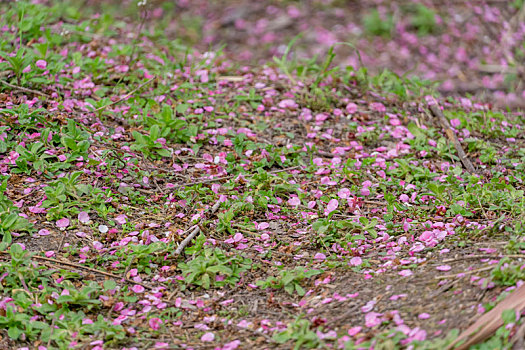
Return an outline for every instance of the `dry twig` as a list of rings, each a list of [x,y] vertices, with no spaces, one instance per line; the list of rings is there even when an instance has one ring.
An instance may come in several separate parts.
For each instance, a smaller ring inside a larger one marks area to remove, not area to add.
[[[19,86],[11,84],[5,81],[0,79],[0,82],[5,85],[13,89],[19,90],[25,92],[35,94],[48,98],[52,97],[51,96],[45,93],[35,90]]]
[[[467,271],[465,271],[457,274],[438,276],[436,276],[435,279],[444,279],[455,278],[459,276],[460,275],[466,275],[489,270],[493,269],[495,267],[492,265],[481,268]]]
[[[100,107],[92,111],[94,112],[98,112],[105,109],[109,107],[117,104],[125,100],[126,100],[136,92],[156,79],[156,77],[154,77],[143,83],[121,98],[113,102],[106,105]]]
[[[109,277],[116,280],[123,280],[128,283],[133,284],[137,284],[142,286],[150,290],[154,288],[153,287],[143,283],[134,281],[130,279],[126,278],[121,278],[123,277],[108,272],[102,271],[92,268],[78,264],[66,261],[45,257],[35,255],[30,257],[31,259],[49,262],[64,266],[73,267],[73,268],[86,270],[97,274]],[[0,253],[10,258],[10,253],[6,251],[0,251]]]
[[[468,255],[456,258],[452,258],[443,260],[443,263],[447,263],[457,261],[473,259],[499,259],[507,257],[508,258],[514,258],[516,259],[525,258],[525,254],[521,254],[501,255],[497,255],[481,254],[479,255]]]
[[[441,110],[439,105],[435,104],[430,106],[431,111],[435,117],[439,118],[441,124],[444,129],[446,134],[449,139],[454,145],[462,164],[466,169],[466,170],[472,174],[475,174],[476,172],[473,165],[466,155],[457,137],[450,126],[448,121]]]
[[[192,231],[180,244],[177,248],[175,252],[175,255],[180,255],[181,253],[184,249],[193,239],[195,237],[201,232],[199,225],[195,225]],[[220,200],[217,200],[217,201],[213,206],[210,211],[210,214],[214,214],[217,210],[221,204]]]

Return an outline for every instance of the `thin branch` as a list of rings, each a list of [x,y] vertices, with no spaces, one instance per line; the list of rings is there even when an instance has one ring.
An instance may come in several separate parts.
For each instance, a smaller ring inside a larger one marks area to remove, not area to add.
[[[5,85],[13,89],[19,90],[25,92],[35,94],[48,98],[52,97],[51,96],[45,93],[35,90],[19,86],[11,84],[5,81],[0,79],[0,82]]]
[[[177,248],[175,252],[175,255],[180,255],[183,250],[201,231],[198,225],[196,225],[193,230],[180,244]]]
[[[443,263],[447,263],[457,261],[472,259],[488,259],[492,258],[493,259],[510,258],[514,258],[518,259],[521,258],[525,258],[525,254],[499,255],[479,254],[481,255],[469,255],[456,258],[452,258],[443,260]]]
[[[116,280],[123,280],[128,283],[133,284],[137,284],[142,286],[150,290],[154,288],[153,287],[143,283],[134,281],[130,279],[126,278],[122,278],[122,277],[111,273],[99,270],[78,264],[51,258],[34,255],[29,258],[36,260],[44,261],[54,263],[60,265],[72,267],[74,268],[86,270],[97,274],[109,277]],[[11,256],[9,252],[5,251],[0,251],[0,253],[10,258]]]
[[[154,77],[145,82],[141,84],[136,88],[127,94],[123,97],[119,99],[104,106],[102,106],[94,110],[93,112],[98,112],[107,108],[108,107],[115,105],[125,100],[126,100],[132,95],[143,87],[150,83],[156,79],[156,77]]]
[[[470,160],[467,157],[457,137],[450,126],[448,121],[441,110],[438,104],[433,104],[435,105],[430,105],[430,109],[435,117],[439,118],[441,124],[444,129],[446,134],[449,139],[454,145],[462,164],[466,169],[466,170],[472,174],[475,174],[476,172],[474,167]]]
[[[443,279],[456,278],[460,275],[466,275],[489,270],[493,269],[495,266],[492,265],[481,268],[467,271],[465,271],[457,274],[438,276],[436,276],[435,279]]]
[[[192,232],[182,241],[175,251],[175,255],[180,255],[181,253],[184,249],[193,239],[195,237],[202,231],[197,223],[194,228]],[[214,214],[217,210],[221,204],[220,200],[217,200],[217,201],[213,206],[210,211],[210,214]]]

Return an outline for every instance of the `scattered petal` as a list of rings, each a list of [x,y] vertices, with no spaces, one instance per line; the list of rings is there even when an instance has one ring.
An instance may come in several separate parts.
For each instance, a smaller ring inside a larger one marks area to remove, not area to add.
[[[90,222],[90,218],[88,213],[84,211],[83,211],[78,214],[78,219],[80,223],[86,224]]]
[[[319,253],[315,254],[314,258],[315,260],[322,261],[326,259],[326,255],[322,253]]]
[[[68,218],[63,218],[58,220],[57,220],[56,224],[58,228],[63,229],[67,228],[69,226],[70,222]]]
[[[215,337],[214,333],[208,332],[201,337],[201,341],[205,342],[209,342],[213,341]]]
[[[139,285],[135,285],[132,287],[132,291],[139,294],[144,292],[145,290],[145,288],[143,286]]]
[[[451,270],[451,266],[447,265],[443,265],[436,267],[437,270],[442,271],[447,271]]]

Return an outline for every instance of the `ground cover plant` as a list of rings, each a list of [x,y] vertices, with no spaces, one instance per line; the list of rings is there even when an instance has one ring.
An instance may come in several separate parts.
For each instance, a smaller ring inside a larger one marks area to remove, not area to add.
[[[445,349],[471,323],[523,284],[525,248],[525,117],[521,109],[524,39],[523,1],[492,5],[466,2],[445,8],[426,2],[388,2],[375,6],[329,2],[260,1],[253,5],[213,2],[87,2],[19,1],[0,4],[0,345],[5,348],[54,349],[267,349]],[[519,348],[523,343],[524,324],[520,312],[503,310],[500,328],[474,349]],[[432,66],[429,49],[452,41],[465,25],[472,33]],[[373,58],[375,50],[386,48],[385,57],[395,57],[403,47],[415,55],[412,63],[393,60],[386,70]],[[467,96],[461,81],[466,73],[476,85],[470,92],[480,92],[480,81],[493,90],[489,95]],[[462,19],[466,7],[483,14],[493,27]],[[331,19],[332,30],[314,26],[320,18]],[[294,30],[309,23],[316,29],[299,35]],[[337,25],[350,8],[345,30]],[[467,60],[461,54],[467,47],[475,53]],[[443,63],[456,63],[453,73],[444,69]],[[355,36],[339,41],[347,29]],[[482,39],[478,33],[501,30]],[[322,44],[312,46],[312,32]],[[260,13],[262,21],[249,22]]]

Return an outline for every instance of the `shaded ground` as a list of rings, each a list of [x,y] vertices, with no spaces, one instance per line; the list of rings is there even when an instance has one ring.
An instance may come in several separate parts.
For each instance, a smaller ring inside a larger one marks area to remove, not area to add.
[[[525,11],[516,4],[509,1],[336,1],[293,1],[289,2],[271,1],[234,1],[230,2],[196,1],[188,2],[180,1],[174,7],[171,3],[154,2],[145,13],[157,26],[161,15],[172,19],[160,21],[167,26],[162,30],[169,38],[187,40],[203,51],[220,48],[224,43],[226,54],[236,61],[243,61],[254,66],[267,63],[274,56],[281,57],[294,37],[302,33],[290,52],[291,57],[309,59],[315,56],[323,59],[331,46],[335,44],[335,62],[340,65],[358,67],[362,64],[376,73],[387,68],[400,75],[408,75],[440,82],[439,88],[442,93],[462,96],[469,94],[506,106],[522,107],[525,53],[524,49],[525,27]],[[360,61],[354,47],[360,52]]]

